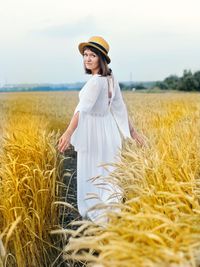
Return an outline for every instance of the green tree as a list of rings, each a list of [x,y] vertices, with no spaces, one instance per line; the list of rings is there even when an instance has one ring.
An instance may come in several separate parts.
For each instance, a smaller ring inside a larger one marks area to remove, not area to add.
[[[168,77],[163,80],[165,81],[163,81],[167,88],[168,89],[177,89],[177,88],[179,81],[179,77],[176,75],[172,75],[168,76]]]
[[[141,82],[140,84],[136,85],[135,88],[136,90],[147,89]]]
[[[200,91],[200,71],[198,71],[193,74],[194,78],[196,81],[197,83],[198,81],[198,86],[197,90]]]
[[[192,73],[191,70],[184,70],[183,75],[180,79],[178,85],[178,90],[187,91],[194,91],[198,90],[199,84],[199,83],[195,78]]]
[[[157,87],[161,89],[161,90],[165,90],[168,89],[167,83],[166,85],[163,81],[157,81],[154,86],[155,87]]]

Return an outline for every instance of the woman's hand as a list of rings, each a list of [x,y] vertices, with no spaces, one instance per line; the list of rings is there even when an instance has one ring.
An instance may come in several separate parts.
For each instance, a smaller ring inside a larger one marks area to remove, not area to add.
[[[69,125],[66,130],[60,138],[59,137],[58,149],[60,152],[64,152],[65,150],[69,148],[70,144],[70,140],[72,135],[76,128],[78,124],[79,116],[79,111],[77,111],[76,114],[74,114],[71,120]]]
[[[65,150],[69,148],[70,144],[71,135],[70,135],[66,130],[60,138],[59,137],[58,149],[61,153],[65,151]]]
[[[139,145],[143,146],[147,145],[145,143],[145,140],[140,136],[139,135],[135,130],[133,126],[132,125],[130,117],[128,117],[129,128],[131,137],[136,140],[136,141]]]
[[[137,143],[143,147],[144,145],[145,147],[145,141],[133,128],[130,132],[132,138],[136,140]]]

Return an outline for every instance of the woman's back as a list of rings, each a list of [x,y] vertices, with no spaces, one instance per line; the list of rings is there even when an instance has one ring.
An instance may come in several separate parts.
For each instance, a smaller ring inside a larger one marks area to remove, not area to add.
[[[89,113],[92,115],[102,116],[108,114],[109,110],[109,105],[113,95],[111,86],[109,86],[109,81],[112,77],[105,76],[101,76],[97,74],[96,74],[91,77],[92,82],[89,80],[82,89],[79,94],[79,98],[81,99],[81,97],[86,97],[86,95],[86,94],[90,94],[90,96],[87,96],[92,98],[92,93],[96,93],[95,92],[90,92],[95,90],[98,95],[95,102],[92,107],[87,113]],[[89,88],[92,87],[93,85],[93,88]]]

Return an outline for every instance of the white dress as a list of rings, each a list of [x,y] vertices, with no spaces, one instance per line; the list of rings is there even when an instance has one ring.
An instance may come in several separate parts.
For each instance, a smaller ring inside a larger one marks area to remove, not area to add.
[[[88,218],[93,221],[97,221],[100,215],[104,212],[103,209],[90,209],[98,205],[119,202],[119,197],[116,193],[120,192],[119,188],[110,184],[98,186],[94,183],[98,183],[98,179],[92,181],[91,177],[106,177],[110,172],[114,170],[114,166],[101,166],[101,164],[108,163],[113,163],[117,161],[119,156],[122,145],[122,138],[130,138],[130,134],[128,122],[128,116],[126,106],[123,100],[119,84],[113,75],[105,77],[98,74],[94,74],[83,87],[79,93],[79,102],[75,109],[74,114],[79,111],[79,118],[77,127],[71,137],[71,143],[77,152],[77,202],[79,212],[83,218]],[[109,100],[108,90],[111,90],[112,95]]]

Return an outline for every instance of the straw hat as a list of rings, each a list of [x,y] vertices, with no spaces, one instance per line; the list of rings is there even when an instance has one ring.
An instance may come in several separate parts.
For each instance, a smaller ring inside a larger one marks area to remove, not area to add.
[[[78,47],[81,54],[83,55],[83,50],[85,46],[90,46],[94,47],[100,51],[105,57],[108,64],[112,61],[111,60],[107,54],[108,54],[109,50],[109,45],[102,37],[98,36],[94,36],[92,37],[87,41],[89,42],[84,42],[80,43]]]

